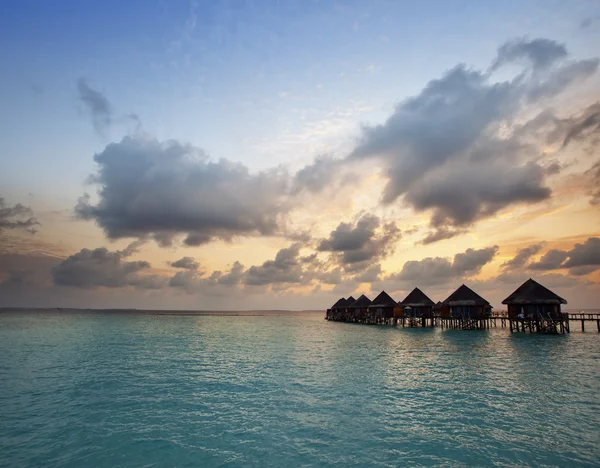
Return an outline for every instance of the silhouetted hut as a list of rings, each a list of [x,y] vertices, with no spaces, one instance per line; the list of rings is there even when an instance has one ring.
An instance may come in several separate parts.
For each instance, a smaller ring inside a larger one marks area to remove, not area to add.
[[[405,299],[398,304],[402,308],[404,317],[423,317],[428,318],[432,317],[435,303],[418,288],[416,287]]]
[[[444,308],[448,308],[450,317],[457,318],[482,319],[491,316],[491,307],[490,303],[465,285],[463,284],[444,301],[443,300],[442,316],[444,316]]]
[[[372,302],[366,295],[362,294],[359,298],[347,307],[347,310],[351,321],[360,321],[366,317],[368,310],[369,304],[370,306]]]
[[[347,304],[347,300],[346,299],[342,297],[331,307],[331,310],[336,310],[340,309],[345,308]]]
[[[397,306],[396,301],[392,298],[383,290],[372,302],[370,306],[368,307],[369,311],[369,315],[377,319],[389,319],[394,317],[394,310]]]
[[[344,312],[347,305],[347,300],[342,297],[329,309],[327,310],[326,317],[327,319],[338,320]]]
[[[567,304],[567,301],[542,285],[530,278],[501,303],[508,306],[508,318],[548,318],[557,319],[561,318],[561,304]]]
[[[442,302],[440,301],[438,301],[435,305],[433,309],[435,315],[440,315],[442,310],[444,307]]]

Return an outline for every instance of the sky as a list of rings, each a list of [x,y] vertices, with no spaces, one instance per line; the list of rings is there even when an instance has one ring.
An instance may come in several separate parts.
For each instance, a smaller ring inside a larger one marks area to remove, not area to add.
[[[288,0],[79,2],[22,0],[0,3],[0,103],[0,306],[221,310],[326,309],[342,296],[365,294],[372,298],[383,289],[400,301],[416,286],[437,302],[465,283],[501,310],[501,301],[530,276],[566,299],[570,309],[600,308],[600,4],[595,0],[553,1],[369,1]]]

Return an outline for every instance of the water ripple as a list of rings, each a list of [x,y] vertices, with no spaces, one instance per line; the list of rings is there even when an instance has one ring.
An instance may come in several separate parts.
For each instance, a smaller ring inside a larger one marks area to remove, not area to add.
[[[592,333],[555,337],[512,334],[503,329],[480,332],[372,327],[323,322],[321,315],[295,315],[288,317],[217,317],[74,314],[3,314],[0,318],[0,466],[223,467],[256,466],[600,466],[600,338]]]

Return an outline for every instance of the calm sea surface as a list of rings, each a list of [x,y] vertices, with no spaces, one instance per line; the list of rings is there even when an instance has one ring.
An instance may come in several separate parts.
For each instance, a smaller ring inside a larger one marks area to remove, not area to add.
[[[187,316],[81,313],[0,313],[0,467],[104,467],[329,466],[600,466],[600,336],[596,331],[560,336],[511,335],[507,330],[463,331],[377,327],[325,322],[321,313],[259,316]]]

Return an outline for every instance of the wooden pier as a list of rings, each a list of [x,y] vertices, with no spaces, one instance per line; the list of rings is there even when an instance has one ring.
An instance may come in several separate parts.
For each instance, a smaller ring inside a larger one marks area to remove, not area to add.
[[[567,304],[566,300],[534,280],[529,278],[501,303],[507,306],[507,311],[494,312],[489,302],[464,284],[455,290],[446,300],[435,303],[418,288],[414,288],[403,301],[397,302],[383,290],[373,301],[363,294],[356,300],[352,297],[339,299],[326,313],[326,320],[377,325],[432,328],[438,326],[443,329],[466,330],[487,330],[493,327],[509,328],[511,332],[554,334],[571,333],[571,323],[580,323],[582,333],[586,328],[586,322],[591,326],[595,321],[597,330],[600,334],[600,313],[570,313],[561,311],[561,306]]]
[[[327,320],[343,322],[376,325],[398,326],[411,328],[418,327],[429,328],[438,326],[443,329],[466,330],[485,330],[498,327],[509,328],[511,332],[558,334],[571,333],[571,323],[580,323],[582,333],[586,331],[586,324],[594,326],[600,334],[600,314],[572,313],[563,312],[558,319],[536,317],[510,318],[506,313],[493,313],[489,317],[474,319],[466,317],[443,317],[439,315],[434,315],[430,317],[394,317],[390,318],[367,314],[356,316],[332,315],[328,309]]]

